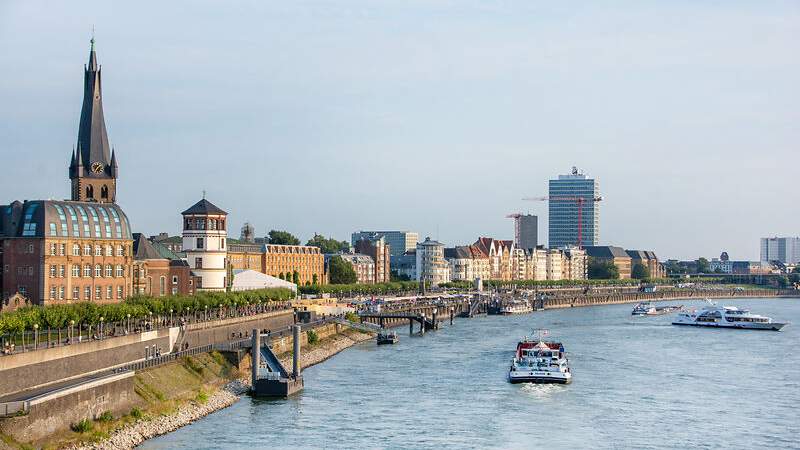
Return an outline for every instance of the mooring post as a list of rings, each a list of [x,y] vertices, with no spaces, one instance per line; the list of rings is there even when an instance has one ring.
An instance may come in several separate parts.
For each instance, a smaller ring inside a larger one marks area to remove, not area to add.
[[[294,325],[293,328],[293,378],[297,379],[300,374],[299,362],[300,346],[300,325]]]
[[[424,335],[425,331],[425,313],[421,314],[421,334]]]
[[[438,309],[436,308],[434,308],[432,314],[433,329],[436,329],[437,317]]]
[[[450,325],[453,325],[454,317],[454,307],[451,306],[450,309]]]
[[[414,320],[410,318],[409,321],[409,330],[410,334],[413,334],[413,322]]]
[[[260,365],[260,330],[256,329],[252,329],[252,337],[251,360],[252,365],[251,372],[251,385],[253,389],[255,389],[259,365]]]

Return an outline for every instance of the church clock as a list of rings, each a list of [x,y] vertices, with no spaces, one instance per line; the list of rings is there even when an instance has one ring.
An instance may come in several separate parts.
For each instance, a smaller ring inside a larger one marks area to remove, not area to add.
[[[104,168],[104,164],[99,162],[94,162],[91,166],[91,168],[92,172],[96,173],[100,173],[102,172]]]

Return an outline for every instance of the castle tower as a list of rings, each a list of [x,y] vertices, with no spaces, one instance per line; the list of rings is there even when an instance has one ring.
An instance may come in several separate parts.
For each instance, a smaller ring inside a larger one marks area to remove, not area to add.
[[[186,254],[187,261],[193,273],[201,279],[196,290],[215,291],[224,291],[228,283],[226,275],[227,251],[226,243],[227,233],[227,213],[204,198],[182,213],[183,217],[183,249]]]
[[[71,200],[76,201],[90,201],[114,203],[116,199],[116,183],[118,175],[118,168],[115,155],[109,144],[102,107],[101,69],[97,62],[97,58],[94,46],[94,38],[92,38],[88,63],[85,67],[84,80],[84,94],[79,126],[77,148],[73,150],[69,172],[71,183]]]

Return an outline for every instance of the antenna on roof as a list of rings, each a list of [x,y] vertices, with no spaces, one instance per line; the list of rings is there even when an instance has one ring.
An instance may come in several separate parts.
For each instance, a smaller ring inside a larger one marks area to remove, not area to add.
[[[206,195],[206,190],[202,190],[202,197],[205,201]]]

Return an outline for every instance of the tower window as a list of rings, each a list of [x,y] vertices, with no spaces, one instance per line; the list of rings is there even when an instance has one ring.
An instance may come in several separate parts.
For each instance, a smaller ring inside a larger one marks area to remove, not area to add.
[[[86,187],[86,195],[87,199],[91,199],[94,198],[93,188],[94,187],[90,185]]]
[[[108,199],[109,195],[109,191],[107,186],[105,185],[103,185],[101,189],[101,198],[106,199]]]
[[[203,259],[201,258],[196,258],[195,261],[195,268],[198,269],[202,269],[203,267],[202,262],[203,264]]]
[[[204,247],[204,239],[202,238],[197,238],[196,243],[197,243],[196,247],[199,249],[203,249]]]

